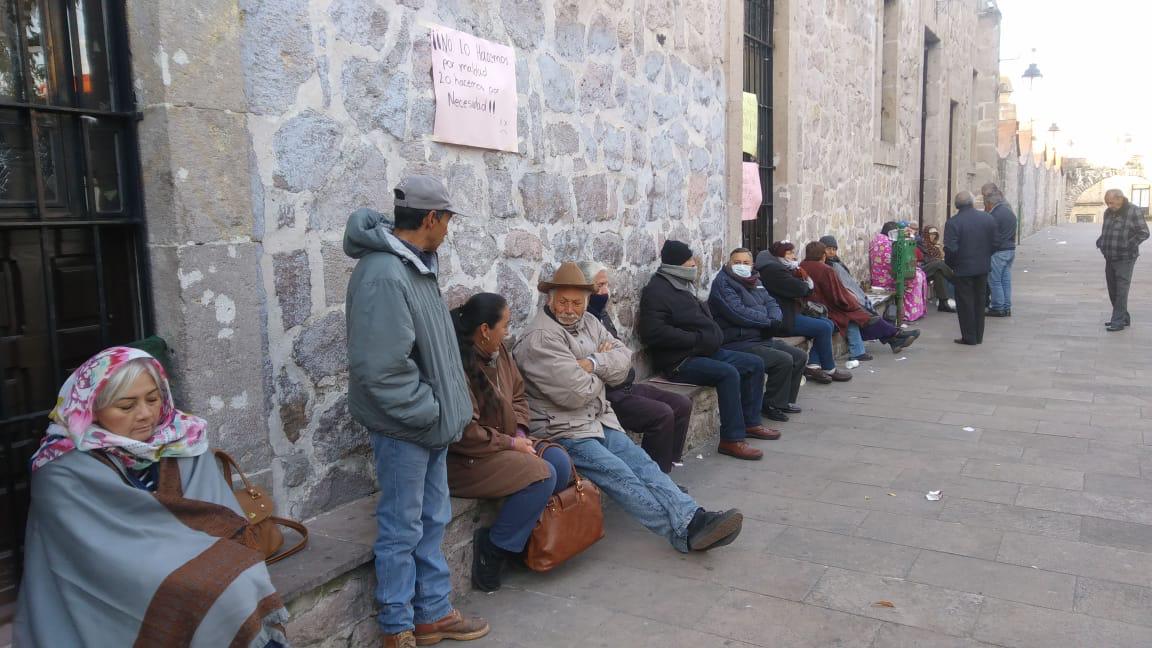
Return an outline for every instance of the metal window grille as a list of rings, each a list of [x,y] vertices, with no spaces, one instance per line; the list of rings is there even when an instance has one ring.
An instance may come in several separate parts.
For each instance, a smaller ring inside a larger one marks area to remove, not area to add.
[[[744,91],[756,94],[758,101],[758,143],[756,156],[759,166],[763,200],[755,220],[743,221],[743,246],[756,253],[767,248],[772,241],[773,227],[773,149],[772,126],[773,111],[772,104],[772,50],[773,0],[745,0],[744,55]]]
[[[131,87],[123,3],[112,0],[0,0],[0,606],[14,597],[19,575],[29,492],[28,460],[38,445],[60,384],[75,367],[103,347],[138,339],[149,329],[136,127],[137,119]]]

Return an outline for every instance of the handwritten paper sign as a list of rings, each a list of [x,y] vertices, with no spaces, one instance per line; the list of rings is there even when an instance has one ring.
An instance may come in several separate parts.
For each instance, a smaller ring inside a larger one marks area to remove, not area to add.
[[[742,112],[743,120],[743,134],[742,138],[743,146],[743,152],[753,155],[758,155],[758,136],[759,132],[758,125],[759,108],[757,94],[744,92],[743,95],[743,108]]]
[[[746,162],[742,164],[743,170],[742,199],[742,220],[755,220],[763,200],[763,196],[758,163]]]
[[[431,25],[429,34],[432,56],[432,71],[436,105],[433,141],[515,152],[519,150],[517,128],[517,94],[514,51],[511,47],[477,38],[471,35],[438,25]]]

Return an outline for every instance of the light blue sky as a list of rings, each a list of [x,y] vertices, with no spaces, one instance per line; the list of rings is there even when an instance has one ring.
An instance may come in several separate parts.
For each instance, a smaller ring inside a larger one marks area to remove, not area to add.
[[[1152,0],[998,0],[1003,15],[1001,53],[1001,62],[1001,74],[1009,76],[1016,91],[1013,97],[1021,106],[1023,119],[1035,118],[1037,129],[1047,138],[1047,129],[1053,121],[1063,129],[1056,144],[1068,155],[1081,155],[1106,163],[1127,155],[1119,141],[1126,132],[1137,141],[1136,147],[1152,161]],[[1035,83],[1031,97],[1021,76],[1030,62],[1036,62],[1044,76]],[[1068,140],[1075,142],[1070,150]]]

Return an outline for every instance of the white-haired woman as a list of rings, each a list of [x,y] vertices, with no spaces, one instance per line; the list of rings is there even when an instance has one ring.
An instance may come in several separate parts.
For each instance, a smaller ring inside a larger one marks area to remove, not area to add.
[[[628,431],[642,435],[642,447],[664,473],[670,473],[674,464],[680,462],[683,454],[692,408],[691,400],[683,396],[635,382],[635,371],[631,370],[625,383],[607,386],[607,397],[622,426]],[[610,297],[609,270],[596,261],[584,261],[578,265],[595,288],[587,308],[614,337],[620,337],[607,309]]]
[[[288,615],[269,578],[262,553],[244,544],[251,536],[250,528],[209,449],[204,420],[176,411],[163,368],[155,358],[137,349],[113,346],[88,360],[71,375],[62,388],[45,438],[32,459],[31,500],[25,546],[25,567],[15,622],[15,644],[29,648],[43,647],[164,646],[276,648],[287,644],[282,625]]]

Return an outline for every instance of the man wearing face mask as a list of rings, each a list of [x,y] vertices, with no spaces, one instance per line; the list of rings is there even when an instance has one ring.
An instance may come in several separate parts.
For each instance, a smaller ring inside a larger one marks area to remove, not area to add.
[[[662,247],[660,267],[642,292],[637,329],[655,370],[675,382],[711,386],[717,390],[721,422],[719,453],[740,459],[759,460],[764,454],[747,443],[747,437],[770,440],[779,438],[780,432],[761,426],[764,363],[757,355],[722,349],[723,333],[712,317],[707,305],[696,298],[697,265],[691,249],[681,241],[669,240]]]
[[[642,435],[641,446],[666,475],[670,473],[674,464],[681,461],[692,411],[692,401],[684,396],[635,381],[636,371],[630,368],[627,378],[620,383],[607,385],[607,397],[625,430]],[[622,340],[607,309],[610,296],[608,268],[594,261],[585,261],[578,265],[593,285],[594,291],[590,297],[587,312],[595,316],[613,337]]]

